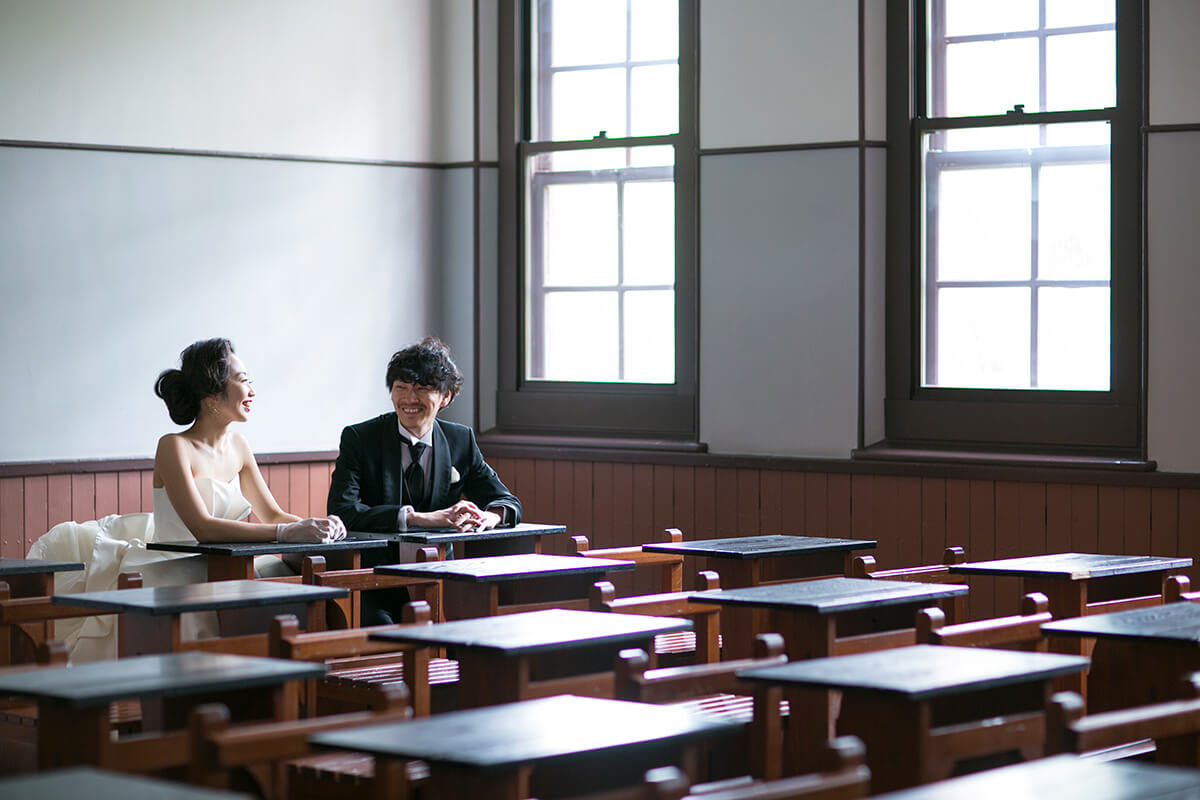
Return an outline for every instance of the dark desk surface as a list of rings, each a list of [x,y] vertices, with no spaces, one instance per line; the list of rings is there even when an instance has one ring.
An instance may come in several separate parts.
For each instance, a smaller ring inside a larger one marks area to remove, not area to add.
[[[78,562],[64,562],[33,559],[11,558],[0,558],[0,577],[9,575],[40,574],[67,571],[77,571],[85,569],[85,564]]]
[[[1111,613],[1059,620],[1043,624],[1042,631],[1048,634],[1155,641],[1189,647],[1200,647],[1200,604],[1188,602],[1177,602],[1162,605]]]
[[[515,526],[504,528],[495,528],[482,531],[460,531],[456,529],[424,529],[385,533],[351,531],[347,538],[353,537],[367,539],[377,538],[434,545],[445,543],[479,541],[516,538],[540,535],[562,534],[567,530],[565,525],[530,523],[523,522]]]
[[[177,552],[196,553],[229,557],[252,557],[261,555],[284,554],[319,554],[328,552],[377,549],[388,547],[388,541],[384,539],[347,538],[333,542],[319,543],[238,542],[157,541],[147,544],[147,549]]]
[[[88,767],[77,767],[0,779],[0,796],[8,800],[55,800],[59,798],[76,798],[90,800],[228,800],[232,798],[250,798],[250,795],[197,787],[151,778],[111,772]]]
[[[1032,576],[1073,580],[1082,580],[1119,575],[1182,569],[1192,565],[1192,558],[1071,553],[1062,553],[951,565],[948,570],[952,573],[965,573],[1018,576]]]
[[[674,618],[561,609],[546,610],[475,619],[460,620],[425,626],[409,626],[370,635],[372,639],[442,645],[498,651],[510,655],[516,655],[602,644],[638,646],[656,634],[691,630],[691,620]]]
[[[111,612],[128,612],[165,615],[189,612],[308,602],[345,597],[350,593],[347,589],[249,580],[231,580],[160,587],[55,595],[52,599],[52,603],[90,608]]]
[[[951,584],[929,584],[913,582],[836,577],[735,589],[695,592],[690,595],[692,599],[720,604],[805,610],[820,614],[829,614],[866,608],[936,600],[941,598],[962,595],[968,592],[968,586]]]
[[[175,654],[159,654],[0,675],[0,693],[60,702],[72,707],[92,707],[123,699],[174,696],[271,686],[292,680],[304,680],[322,677],[327,670],[324,664],[201,652],[187,652]]]
[[[434,764],[449,764],[480,771],[508,769],[586,753],[607,753],[615,757],[640,746],[663,742],[681,742],[740,727],[739,723],[700,716],[684,708],[569,695],[557,696],[447,713],[392,724],[376,725],[315,735],[309,739],[314,745],[386,756],[423,759]]]
[[[902,696],[913,701],[1046,679],[1080,672],[1087,668],[1089,661],[1086,657],[1043,653],[929,645],[917,645],[875,652],[791,662],[777,666],[740,671],[738,677],[746,680],[790,686],[872,692]]]
[[[471,582],[495,582],[561,575],[597,575],[616,570],[632,570],[635,566],[634,562],[605,559],[531,553],[523,554],[417,563],[376,566],[375,573],[413,577],[438,578]]]
[[[641,545],[644,551],[653,552],[676,553],[684,555],[739,559],[750,559],[868,549],[876,547],[877,541],[788,535],[759,535],[754,536],[688,541],[673,543],[650,543]]]
[[[1063,800],[1197,800],[1200,796],[1200,770],[1166,766],[1131,760],[1102,761],[1070,755],[1062,755],[985,771],[900,791],[875,796],[876,800],[955,800],[998,797],[1028,800],[1043,798]]]

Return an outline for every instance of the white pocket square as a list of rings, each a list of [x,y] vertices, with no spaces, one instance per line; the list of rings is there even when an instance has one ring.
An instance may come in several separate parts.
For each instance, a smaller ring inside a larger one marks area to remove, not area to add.
[[[452,465],[450,472],[450,483],[452,484],[457,483],[461,481],[461,476],[457,469]]]

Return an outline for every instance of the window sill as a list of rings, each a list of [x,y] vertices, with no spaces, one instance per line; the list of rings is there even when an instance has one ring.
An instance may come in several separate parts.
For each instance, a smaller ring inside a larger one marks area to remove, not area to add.
[[[1091,456],[940,449],[936,448],[898,447],[882,443],[851,451],[851,459],[856,461],[901,462],[909,464],[965,464],[987,466],[1043,468],[1089,469],[1112,471],[1149,472],[1157,470],[1156,461],[1104,456]]]

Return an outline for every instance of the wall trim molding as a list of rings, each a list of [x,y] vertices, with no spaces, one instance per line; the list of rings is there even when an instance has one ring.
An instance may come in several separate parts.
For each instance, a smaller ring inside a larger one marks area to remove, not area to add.
[[[429,169],[498,168],[498,162],[467,161],[453,162],[427,162],[285,154],[179,148],[94,144],[87,143],[0,139],[0,147],[13,148],[74,150],[159,155],[279,161]]]
[[[16,462],[0,462],[0,478],[21,477],[31,477],[51,475],[105,473],[149,470],[153,468],[153,458],[125,458],[121,459],[88,459]],[[334,461],[337,456],[337,451],[312,451],[308,452],[276,453],[256,454],[256,460],[261,465],[269,465]]]

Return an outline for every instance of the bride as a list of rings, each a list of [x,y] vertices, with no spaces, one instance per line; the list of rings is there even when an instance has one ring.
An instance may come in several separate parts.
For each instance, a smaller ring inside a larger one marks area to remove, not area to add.
[[[28,557],[85,562],[84,573],[59,573],[56,577],[55,594],[114,589],[120,572],[141,571],[145,587],[204,582],[208,577],[205,557],[147,549],[147,541],[250,541],[319,542],[344,538],[347,529],[337,516],[302,519],[281,509],[269,490],[245,438],[229,426],[248,419],[255,394],[247,372],[228,339],[218,338],[195,342],[182,352],[180,367],[162,372],[155,383],[155,394],[164,400],[172,422],[191,426],[181,432],[164,435],[158,442],[153,469],[153,514],[112,515],[96,521],[58,524],[34,543]],[[57,620],[54,636],[69,643],[73,663],[117,657],[114,616]],[[184,614],[182,634],[188,640],[217,635],[215,613]],[[255,558],[256,577],[283,575],[293,572],[276,555]],[[252,511],[259,521],[248,520]]]

